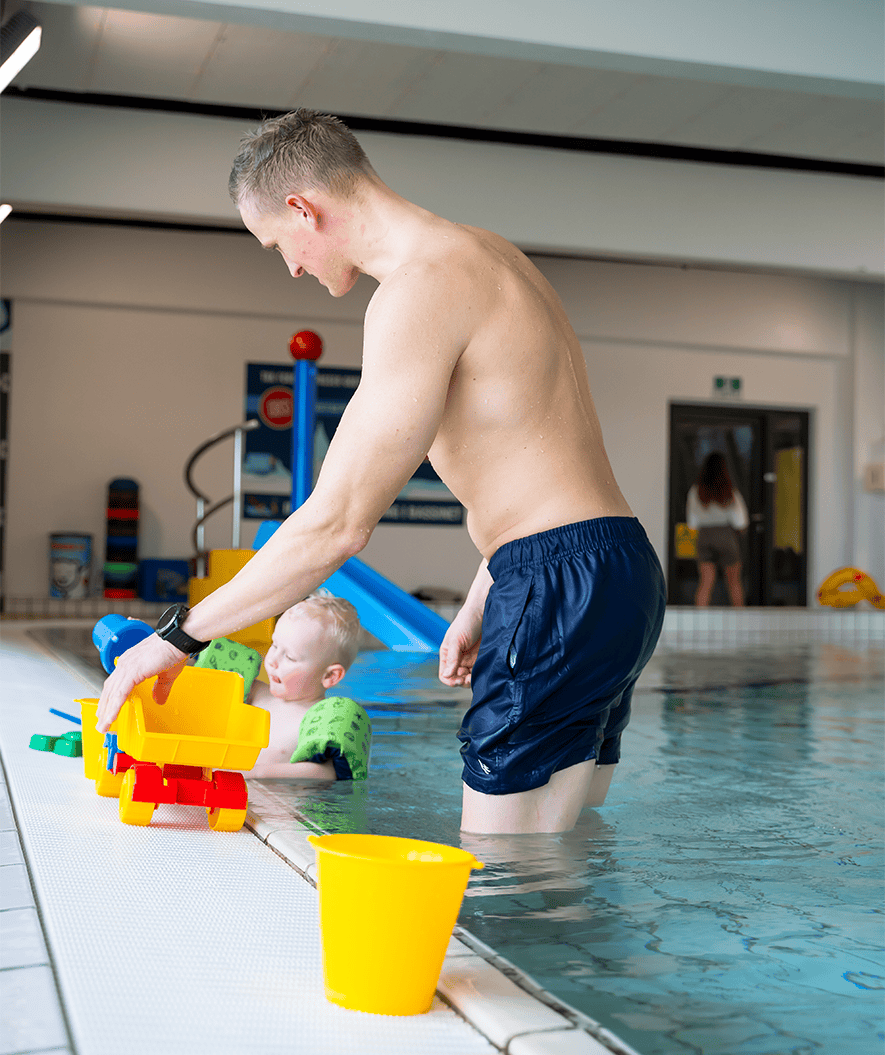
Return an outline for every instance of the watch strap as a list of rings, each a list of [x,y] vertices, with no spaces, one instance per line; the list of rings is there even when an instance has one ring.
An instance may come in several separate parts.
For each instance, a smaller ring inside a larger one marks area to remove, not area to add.
[[[180,626],[189,611],[188,605],[180,604],[173,606],[165,611],[158,622],[156,632],[161,639],[165,640],[186,654],[193,655],[203,651],[211,643],[197,640],[186,633]]]

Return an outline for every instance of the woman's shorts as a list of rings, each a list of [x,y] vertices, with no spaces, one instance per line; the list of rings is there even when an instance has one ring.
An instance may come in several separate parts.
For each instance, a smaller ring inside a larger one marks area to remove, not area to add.
[[[734,528],[724,525],[722,526],[708,526],[699,528],[697,540],[697,561],[702,562],[708,562],[716,564],[722,568],[737,564],[741,560],[737,533]]]
[[[633,518],[600,518],[558,528],[504,544],[488,562],[493,582],[485,604],[482,643],[472,671],[473,702],[465,715],[457,737],[462,741],[463,781],[474,790],[488,794],[509,794],[547,785],[553,773],[592,759],[603,765],[619,762],[621,734],[628,723],[633,686],[657,644],[664,616],[667,594],[659,561],[641,525]]]

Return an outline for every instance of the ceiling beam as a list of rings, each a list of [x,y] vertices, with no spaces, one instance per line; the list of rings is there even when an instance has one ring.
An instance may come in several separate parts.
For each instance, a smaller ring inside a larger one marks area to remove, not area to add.
[[[113,8],[150,13],[235,23],[323,36],[400,44],[449,51],[638,73],[865,99],[882,99],[885,58],[881,0],[680,0],[471,0],[260,0],[115,0]],[[75,0],[51,0],[79,7]]]

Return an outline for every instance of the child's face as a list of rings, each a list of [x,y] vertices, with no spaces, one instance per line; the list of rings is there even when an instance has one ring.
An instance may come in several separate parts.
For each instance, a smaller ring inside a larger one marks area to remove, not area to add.
[[[326,689],[337,683],[344,674],[344,668],[337,660],[329,633],[321,619],[295,614],[287,616],[279,621],[273,635],[272,644],[265,659],[265,668],[269,677],[271,695],[283,700],[314,702],[323,698]]]

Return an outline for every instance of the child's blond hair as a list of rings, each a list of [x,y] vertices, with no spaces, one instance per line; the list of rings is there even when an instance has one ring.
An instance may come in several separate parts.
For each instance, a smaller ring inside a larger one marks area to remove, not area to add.
[[[280,616],[280,620],[299,615],[322,621],[337,647],[337,661],[347,669],[353,662],[358,654],[360,638],[362,630],[356,608],[347,600],[335,596],[325,589],[319,589],[288,609]]]

